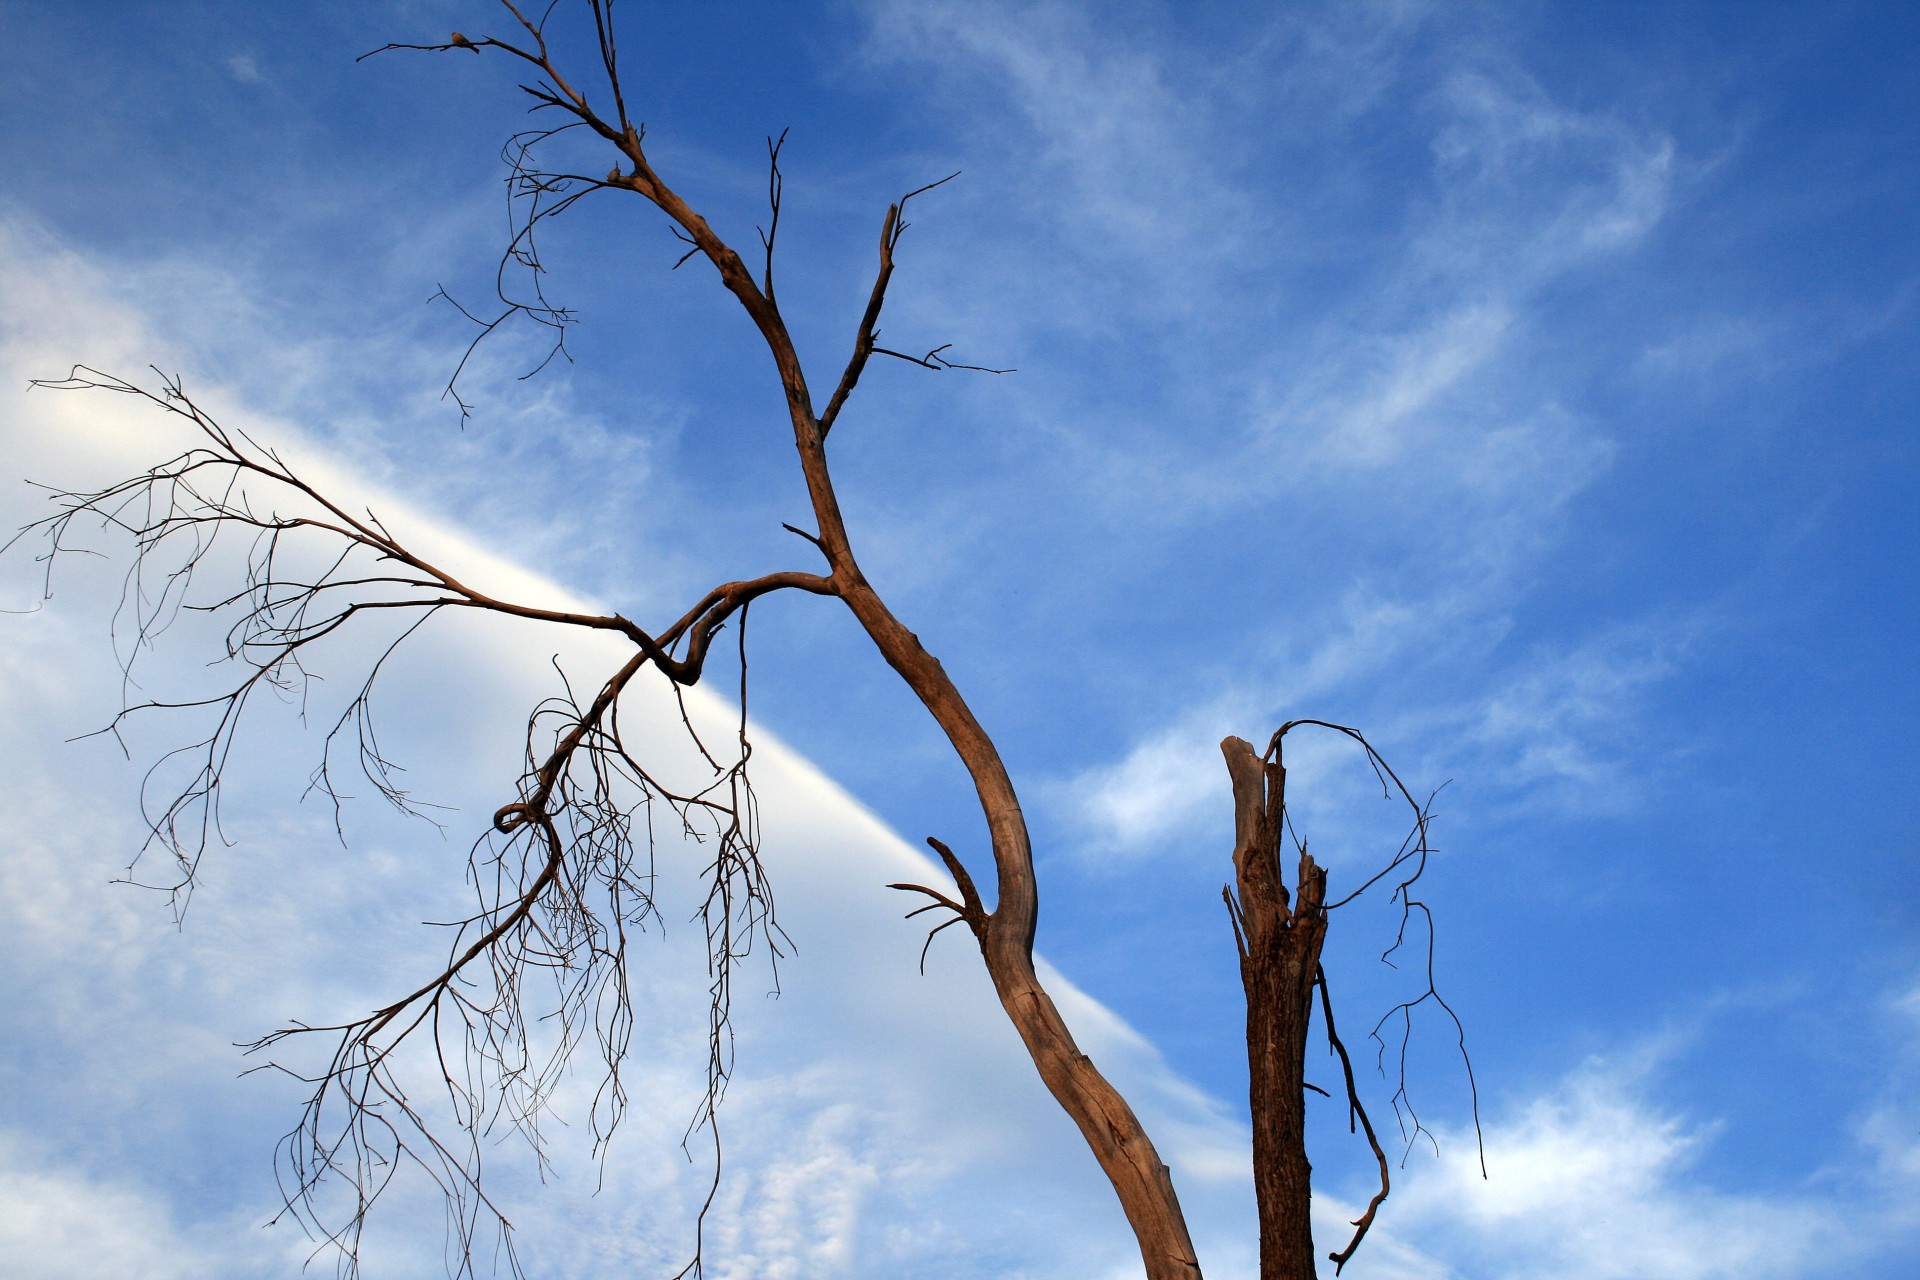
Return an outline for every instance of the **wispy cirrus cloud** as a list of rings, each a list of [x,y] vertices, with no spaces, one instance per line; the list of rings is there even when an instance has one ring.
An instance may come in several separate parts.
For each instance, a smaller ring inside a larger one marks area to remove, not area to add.
[[[134,779],[82,745],[49,752],[16,732],[6,742],[6,768],[27,800],[5,854],[9,1010],[37,1055],[5,1063],[8,1096],[25,1100],[0,1152],[1,1234],[32,1280],[59,1280],[160,1255],[179,1274],[248,1276],[306,1251],[306,1242],[255,1230],[274,1203],[265,1167],[280,1100],[257,1081],[235,1084],[232,1042],[301,1011],[364,1007],[433,948],[411,922],[434,911],[461,854],[427,830],[363,823],[358,854],[339,851],[323,813],[246,817],[182,935],[105,880],[139,836],[130,812],[105,800]],[[1125,1227],[1068,1125],[1038,1087],[965,947],[936,947],[926,980],[911,977],[920,939],[882,885],[936,874],[923,859],[800,758],[762,736],[763,792],[789,928],[800,945],[777,1002],[744,1011],[729,1177],[712,1241],[715,1273],[788,1277],[1132,1274]],[[1392,1217],[1355,1263],[1355,1275],[1426,1280],[1452,1275],[1681,1276],[1808,1275],[1847,1210],[1828,1190],[1752,1192],[1710,1184],[1696,1170],[1716,1131],[1659,1104],[1644,1062],[1593,1063],[1494,1114],[1487,1132],[1491,1183],[1479,1183],[1467,1134],[1443,1130],[1440,1164],[1418,1163],[1401,1179]],[[701,1028],[675,1026],[676,996],[699,991],[704,976],[659,950],[646,968],[651,1060],[632,1083],[663,1105],[635,1120],[596,1197],[591,1161],[571,1164],[545,1188],[504,1155],[497,1162],[528,1252],[583,1275],[674,1261],[704,1184],[678,1149]],[[1055,974],[1060,1001],[1084,1044],[1137,1100],[1186,1190],[1197,1237],[1219,1276],[1250,1275],[1243,1128],[1227,1107],[1178,1077],[1139,1033]],[[476,645],[435,640],[398,705],[423,793],[480,813],[489,806],[484,780],[513,768],[485,750],[545,687],[549,641],[498,634]],[[1679,660],[1670,635],[1627,629],[1558,663],[1547,653],[1460,715],[1485,748],[1580,781],[1592,770],[1585,735]],[[32,618],[11,618],[1,692],[11,724],[87,726],[113,694],[92,587],[113,585],[108,572]],[[33,394],[13,400],[6,430],[43,473],[120,466],[149,446],[126,406]],[[1337,690],[1401,654],[1433,619],[1392,596],[1349,596],[1345,628],[1293,664],[1296,691]],[[80,272],[47,295],[114,356],[131,357],[156,342],[135,311],[89,295]],[[379,505],[511,589],[566,593],[396,498]],[[1174,776],[1164,807],[1130,815],[1118,790],[1107,820],[1115,839],[1185,802],[1179,767],[1190,747],[1171,740],[1127,758],[1140,788]],[[440,1262],[418,1229],[438,1212],[427,1198],[407,1195],[378,1239],[403,1274],[431,1274]],[[1887,1178],[1908,1178],[1915,1155],[1882,1132],[1911,1109],[1891,1094],[1859,1118]],[[1866,1250],[1907,1227],[1891,1197],[1845,1223]],[[299,743],[259,750],[254,787],[301,773]],[[3,349],[11,373],[36,372],[46,348],[15,335]],[[1227,698],[1180,732],[1211,735],[1254,692]],[[23,278],[53,279],[61,258],[15,253]],[[1319,1203],[1328,1240],[1351,1208],[1329,1193]],[[364,483],[310,444],[310,456],[342,485]],[[1565,742],[1537,755],[1543,725]],[[82,1230],[105,1213],[115,1231]]]
[[[1186,824],[1216,783],[1212,743],[1289,707],[1350,705],[1363,682],[1445,660],[1458,671],[1482,666],[1480,693],[1429,686],[1425,710],[1479,696],[1486,720],[1513,732],[1513,693],[1536,658],[1495,658],[1509,615],[1568,535],[1569,503],[1607,474],[1616,445],[1603,426],[1566,406],[1559,368],[1541,371],[1536,353],[1553,341],[1543,298],[1598,263],[1632,253],[1662,220],[1677,163],[1670,139],[1603,113],[1560,106],[1520,70],[1487,54],[1427,50],[1423,64],[1433,81],[1421,105],[1432,156],[1425,188],[1399,193],[1409,204],[1393,251],[1304,328],[1304,351],[1261,347],[1243,333],[1227,340],[1243,361],[1236,398],[1217,385],[1182,387],[1180,369],[1156,395],[1205,407],[1217,420],[1203,430],[1114,435],[1104,419],[1072,453],[1087,480],[1070,499],[1125,508],[1138,523],[1119,535],[1127,546],[1185,524],[1236,538],[1232,522],[1256,521],[1279,546],[1272,572],[1290,581],[1279,609],[1255,596],[1231,625],[1243,639],[1217,654],[1260,677],[1224,677],[1224,662],[1203,664],[1175,691],[1188,709],[1131,727],[1135,742],[1114,763],[1083,770],[1054,787],[1052,801],[1086,828],[1091,847],[1143,850]],[[1029,30],[1002,28],[962,47],[1002,71],[1011,58],[1026,82],[1056,94],[1033,120],[1072,119],[1087,75],[1081,66],[1042,70],[1050,46]],[[1215,122],[1188,137],[1179,161],[1254,198]],[[1175,118],[1156,105],[1158,78],[1141,73],[1125,80],[1145,137]],[[1533,758],[1569,751],[1575,724],[1565,719]],[[1074,181],[1095,184],[1113,179],[1089,165]],[[1420,38],[1419,23],[1393,26],[1403,43]],[[1144,260],[1156,252],[1144,238],[1135,244]]]
[[[1685,721],[1740,601],[1716,614],[1699,579],[1637,583],[1632,555],[1682,555],[1696,525],[1670,517],[1742,479],[1681,445],[1744,430],[1724,387],[1783,400],[1840,347],[1910,316],[1911,279],[1814,304],[1763,259],[1753,274],[1783,281],[1776,310],[1751,310],[1672,254],[1714,122],[1636,107],[1634,72],[1537,42],[1568,24],[1420,3],[1295,4],[1282,14],[1054,5],[875,4],[858,122],[810,118],[794,136],[913,138],[913,157],[846,153],[850,178],[792,182],[795,233],[878,167],[916,182],[964,167],[918,218],[886,324],[1028,370],[1005,379],[870,377],[835,455],[870,567],[966,682],[1027,778],[1054,776],[1033,812],[1044,844],[1098,854],[1108,880],[1050,867],[1050,942],[1061,954],[1146,899],[1156,942],[1179,935],[1178,864],[1151,861],[1226,818],[1216,741],[1306,711],[1360,723],[1423,779],[1458,777],[1468,806],[1516,811],[1571,868],[1686,765]],[[105,880],[140,832],[113,800],[137,781],[107,754],[49,744],[112,708],[100,617],[74,605],[115,588],[112,570],[66,578],[70,594],[31,619],[1,618],[0,697],[16,730],[0,747],[16,797],[3,861],[6,1010],[34,1049],[6,1059],[5,1245],[40,1272],[127,1270],[129,1239],[187,1259],[194,1275],[259,1275],[305,1250],[252,1228],[273,1206],[264,1152],[285,1119],[265,1080],[232,1088],[233,1041],[306,1009],[362,1008],[434,950],[412,931],[458,874],[461,841],[356,815],[354,852],[339,851],[321,814],[255,809],[184,934]],[[354,182],[295,185],[312,204],[248,205],[210,171],[191,196],[300,233],[206,244],[173,259],[79,255],[35,232],[0,248],[10,378],[59,372],[72,357],[232,374],[208,392],[240,419],[291,431],[304,457],[516,589],[676,605],[736,550],[780,544],[789,500],[741,496],[763,457],[714,427],[778,419],[699,361],[736,337],[680,305],[640,305],[613,257],[591,265],[635,327],[616,331],[618,387],[533,383],[459,432],[434,400],[460,336],[337,305],[339,226],[362,226],[413,308],[442,262],[485,258],[494,203],[391,179],[416,160],[390,147]],[[780,1000],[747,1012],[715,1269],[789,1276],[1133,1275],[1124,1223],[1023,1059],[952,932],[913,979],[919,940],[877,883],[931,874],[874,816],[770,743],[788,917],[803,945]],[[1721,1102],[1623,1054],[1519,1091],[1501,1076],[1565,1040],[1628,1039],[1674,987],[1713,982],[1686,962],[1755,928],[1705,900],[1671,972],[1604,983],[1614,1003],[1562,983],[1551,1019],[1500,1024],[1501,990],[1539,960],[1469,915],[1494,1182],[1481,1184],[1450,1129],[1439,1166],[1416,1155],[1351,1276],[1858,1275],[1915,1224],[1908,1058],[1791,1080],[1780,1096],[1847,1093],[1832,1136],[1721,1124]],[[503,1151],[501,1184],[541,1259],[570,1274],[674,1268],[704,1184],[678,1149],[702,1031],[669,1015],[703,975],[649,951],[649,1064],[632,1083],[661,1106],[634,1120],[599,1197],[590,1160],[538,1187]],[[547,644],[492,633],[426,645],[391,706],[419,786],[484,817],[523,701],[551,691]],[[1123,1018],[1063,987],[1086,1049],[1124,1078],[1176,1169],[1211,1275],[1253,1274],[1239,1109],[1182,1079]],[[8,457],[38,479],[122,466],[140,424],[37,393],[5,408]],[[1224,1098],[1237,1070],[1209,1038],[1233,1022],[1176,945],[1154,945],[1100,975],[1114,999],[1202,993],[1161,1025]],[[845,725],[893,816],[950,830],[911,736],[835,686],[809,729]],[[438,1275],[438,1208],[424,1196],[399,1203],[381,1247],[395,1275]],[[1352,761],[1301,744],[1299,811],[1356,809],[1371,780]],[[1602,855],[1636,886],[1693,880],[1687,803],[1659,815],[1676,848]],[[697,364],[697,397],[632,355],[668,326]],[[722,220],[745,232],[765,174],[741,162],[707,185],[741,196]],[[1754,219],[1721,206],[1707,251],[1751,259]],[[1320,1195],[1321,1238],[1338,1240],[1364,1186]],[[1811,1156],[1805,1179],[1743,1165],[1759,1146]],[[1658,915],[1597,936],[1599,949],[1650,950]],[[263,743],[251,765],[298,782],[312,759]],[[859,294],[872,258],[865,220],[843,275]],[[1873,407],[1905,404],[1891,382],[1854,368]],[[1806,241],[1873,237],[1797,213]],[[114,1213],[126,1232],[80,1234],[90,1211]],[[1516,931],[1566,924],[1531,901]],[[1724,1080],[1754,1065],[1728,1055],[1699,1074]],[[835,354],[861,298],[830,318]],[[692,504],[676,476],[714,479]],[[739,151],[735,118],[707,140]],[[1754,184],[1719,194],[1767,207]]]

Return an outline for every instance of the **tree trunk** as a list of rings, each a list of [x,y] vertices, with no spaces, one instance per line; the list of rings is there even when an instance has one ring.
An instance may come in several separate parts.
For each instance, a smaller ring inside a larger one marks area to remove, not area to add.
[[[1060,1014],[1033,972],[1030,948],[997,945],[991,933],[984,950],[996,990],[1051,1094],[1074,1120],[1113,1187],[1138,1243],[1147,1280],[1201,1280],[1201,1271],[1168,1170],[1128,1102],[1080,1051]]]
[[[997,903],[977,928],[984,961],[1001,1002],[1049,1091],[1076,1124],[1114,1189],[1139,1245],[1147,1280],[1201,1280],[1201,1271],[1169,1171],[1128,1102],[1083,1053],[1034,970],[1033,951],[1038,905],[1029,833],[1017,798],[998,751],[942,668],[864,580],[848,546],[829,485],[816,490],[824,542],[835,565],[839,592],[885,658],[923,702],[947,736],[972,777],[989,828],[997,874]]]
[[[1284,831],[1285,768],[1264,761],[1247,741],[1231,736],[1220,744],[1233,784],[1237,838],[1233,856],[1237,893],[1226,894],[1236,933],[1246,1002],[1254,1171],[1260,1235],[1260,1280],[1313,1280],[1316,1275],[1310,1216],[1310,1166],[1304,1144],[1304,1058],[1313,991],[1326,925],[1324,910],[1326,874],[1303,849],[1292,908],[1279,863]]]

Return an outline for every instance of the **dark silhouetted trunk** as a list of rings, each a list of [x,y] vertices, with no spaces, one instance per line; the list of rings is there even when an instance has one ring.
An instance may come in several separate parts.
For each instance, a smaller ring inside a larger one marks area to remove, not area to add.
[[[1316,1276],[1310,1219],[1310,1170],[1304,1134],[1304,1058],[1313,992],[1325,930],[1325,871],[1302,851],[1292,898],[1281,874],[1285,773],[1281,765],[1264,761],[1247,741],[1230,736],[1221,745],[1232,780],[1235,808],[1234,888],[1226,894],[1235,928],[1246,1000],[1254,1172],[1259,1221],[1261,1280],[1312,1280]]]

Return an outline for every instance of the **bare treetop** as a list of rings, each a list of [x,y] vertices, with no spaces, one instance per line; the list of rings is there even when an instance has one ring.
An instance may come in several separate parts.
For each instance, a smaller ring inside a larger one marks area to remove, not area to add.
[[[905,192],[881,216],[874,276],[846,358],[819,404],[791,337],[776,288],[785,133],[767,139],[768,213],[753,268],[655,168],[622,78],[611,0],[533,10],[502,0],[499,32],[381,48],[474,54],[517,74],[537,123],[505,146],[512,229],[496,275],[499,311],[460,310],[477,326],[474,347],[515,319],[550,329],[554,343],[540,367],[563,355],[574,314],[550,297],[538,245],[553,220],[590,195],[636,197],[687,246],[677,266],[704,261],[748,318],[778,377],[813,520],[793,548],[813,567],[774,566],[716,585],[663,622],[540,607],[479,590],[411,546],[377,517],[324,491],[268,446],[216,422],[171,378],[154,389],[81,366],[42,387],[136,395],[191,429],[188,449],[100,491],[53,491],[56,511],[26,531],[46,538],[48,570],[72,549],[75,523],[105,525],[133,544],[120,623],[129,664],[187,610],[225,623],[221,692],[178,701],[131,698],[110,732],[135,713],[173,712],[202,731],[155,766],[145,796],[150,850],[170,860],[162,885],[183,911],[202,860],[221,839],[220,792],[239,728],[263,690],[301,699],[316,662],[344,634],[380,636],[380,647],[327,736],[312,785],[338,805],[342,768],[358,770],[391,805],[417,810],[378,741],[372,695],[390,656],[424,627],[476,613],[618,637],[631,652],[592,686],[563,688],[527,714],[523,772],[469,852],[472,912],[449,924],[446,961],[364,1015],[317,1026],[294,1021],[254,1041],[248,1051],[311,1087],[302,1115],[279,1149],[286,1207],[356,1274],[367,1215],[403,1167],[421,1169],[447,1195],[457,1276],[476,1274],[495,1251],[517,1272],[507,1218],[483,1189],[482,1153],[490,1134],[513,1128],[546,1160],[541,1128],[560,1080],[583,1057],[598,1060],[590,1126],[602,1154],[630,1103],[622,1070],[636,1048],[629,937],[656,917],[655,858],[700,858],[708,990],[706,1088],[686,1134],[710,1140],[713,1176],[681,1275],[702,1272],[704,1228],[722,1169],[718,1109],[733,1072],[732,991],[744,961],[784,955],[750,776],[747,619],[756,600],[787,591],[837,600],[939,727],[971,780],[990,845],[970,853],[928,836],[954,884],[898,883],[937,934],[963,923],[1041,1080],[1078,1127],[1124,1209],[1150,1280],[1195,1280],[1201,1271],[1170,1173],[1129,1103],[1080,1049],[1036,970],[1033,949],[1039,906],[1030,831],[999,749],[951,678],[861,572],[833,483],[826,444],[876,354],[934,371],[1011,372],[950,357],[950,344],[883,346],[880,326],[912,203],[951,178]],[[1247,1036],[1263,1278],[1313,1276],[1303,1063],[1316,989],[1329,1043],[1343,1065],[1350,1127],[1361,1129],[1379,1165],[1379,1188],[1335,1262],[1344,1267],[1387,1197],[1390,1169],[1334,1018],[1320,951],[1333,912],[1378,886],[1400,911],[1394,947],[1422,951],[1426,988],[1376,1021],[1377,1065],[1400,1084],[1389,1099],[1409,1146],[1425,1130],[1406,1098],[1406,1045],[1423,1011],[1461,1025],[1433,983],[1433,919],[1415,889],[1428,866],[1430,813],[1356,729],[1303,718],[1280,726],[1261,753],[1236,737],[1222,744],[1237,810],[1232,883],[1223,889],[1248,999]],[[1282,747],[1290,731],[1311,726],[1349,737],[1412,822],[1406,841],[1357,886],[1332,886],[1291,824]],[[727,627],[739,675],[732,740],[705,740],[681,704],[681,728],[706,772],[695,786],[671,781],[622,734],[622,705],[642,678],[683,690],[701,683]],[[602,176],[545,167],[551,142],[571,132],[598,141],[611,165]],[[593,55],[582,68],[562,64],[548,23],[564,12],[590,30]],[[439,1091],[430,1105],[407,1083],[424,1075]],[[463,415],[461,359],[446,385]],[[1280,861],[1289,840],[1298,866],[1290,889]],[[300,1065],[310,1044],[325,1046],[318,1067]]]

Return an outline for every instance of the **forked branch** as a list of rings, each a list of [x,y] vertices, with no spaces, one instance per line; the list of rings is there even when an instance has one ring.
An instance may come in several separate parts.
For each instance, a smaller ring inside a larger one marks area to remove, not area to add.
[[[595,1150],[601,1152],[626,1111],[622,1069],[633,1030],[626,941],[658,914],[653,896],[656,808],[673,835],[710,847],[701,915],[708,938],[710,1048],[706,1097],[693,1122],[719,1139],[713,1111],[731,1070],[730,995],[737,964],[761,948],[774,960],[786,949],[760,859],[745,720],[745,619],[753,601],[782,590],[835,594],[831,578],[789,570],[716,585],[657,635],[621,616],[532,606],[483,591],[404,542],[378,516],[328,494],[274,450],[212,418],[172,379],[157,391],[80,366],[42,388],[133,394],[188,425],[189,447],[145,472],[93,492],[48,491],[57,511],[21,531],[45,538],[46,587],[88,524],[128,537],[134,546],[115,632],[129,696],[136,662],[183,615],[225,619],[224,657],[239,673],[219,694],[181,700],[127,698],[110,731],[141,711],[206,712],[214,724],[204,739],[163,757],[149,778],[149,836],[175,859],[174,901],[182,912],[210,840],[218,838],[220,791],[253,696],[262,687],[305,700],[315,652],[338,652],[371,619],[395,620],[355,694],[327,733],[312,786],[339,807],[335,741],[356,739],[359,769],[397,807],[417,812],[377,742],[370,700],[387,660],[429,619],[460,608],[623,636],[636,650],[586,701],[567,691],[532,710],[520,786],[468,858],[476,908],[453,923],[447,961],[431,976],[365,1016],[326,1024],[291,1023],[249,1046],[313,1088],[298,1123],[280,1148],[287,1210],[356,1272],[363,1221],[403,1160],[420,1165],[446,1194],[458,1275],[471,1274],[475,1230],[492,1220],[513,1257],[505,1220],[480,1188],[481,1139],[501,1123],[520,1132],[544,1162],[541,1120],[581,1041],[593,1040],[604,1072],[590,1114]],[[741,638],[738,750],[714,752],[682,721],[712,776],[691,790],[664,782],[627,743],[620,722],[621,697],[648,666],[681,689],[702,679],[716,638],[730,621]],[[442,1102],[425,1108],[405,1084],[397,1053],[424,1031]],[[301,1067],[295,1046],[318,1038],[332,1045],[318,1065]],[[200,580],[238,568],[241,586],[205,593]],[[162,769],[185,758],[185,783],[166,791]],[[343,1209],[328,1188],[337,1180],[351,1188]],[[439,1134],[446,1123],[467,1133],[458,1145]]]
[[[1393,956],[1405,945],[1409,928],[1417,912],[1425,929],[1424,989],[1411,999],[1396,1004],[1378,1019],[1368,1036],[1376,1043],[1376,1066],[1384,1077],[1388,1042],[1381,1032],[1391,1022],[1398,1021],[1399,1033],[1394,1047],[1397,1063],[1397,1083],[1391,1101],[1408,1149],[1423,1135],[1437,1149],[1437,1143],[1414,1109],[1407,1087],[1407,1061],[1412,1039],[1414,1013],[1429,1002],[1440,1009],[1452,1027],[1469,1088],[1469,1100],[1481,1173],[1485,1176],[1484,1140],[1478,1110],[1477,1082],[1460,1017],[1440,993],[1434,971],[1435,936],[1432,915],[1426,904],[1412,896],[1413,888],[1424,875],[1433,852],[1430,842],[1433,795],[1420,802],[1363,734],[1351,727],[1314,719],[1299,719],[1283,724],[1270,741],[1267,757],[1280,760],[1284,735],[1296,728],[1306,726],[1326,728],[1359,744],[1382,789],[1383,797],[1404,803],[1413,817],[1408,833],[1393,857],[1358,887],[1327,907],[1328,912],[1354,901],[1376,885],[1395,877],[1389,901],[1400,910],[1394,939],[1380,957],[1391,966]]]
[[[508,166],[509,214],[514,230],[497,272],[496,292],[506,310],[489,320],[455,304],[479,329],[445,390],[467,416],[471,406],[457,394],[456,384],[475,348],[513,317],[523,315],[555,332],[555,345],[529,376],[566,350],[566,331],[576,317],[547,298],[537,246],[539,226],[599,189],[630,189],[668,215],[670,232],[687,247],[673,268],[699,255],[709,261],[759,329],[775,359],[791,407],[816,427],[822,441],[835,423],[871,355],[883,354],[930,369],[1006,373],[1014,370],[956,361],[945,356],[949,343],[917,356],[878,346],[877,324],[894,266],[894,251],[907,227],[904,217],[909,201],[958,177],[955,173],[907,193],[889,207],[882,225],[879,266],[845,371],[817,420],[801,366],[781,318],[774,286],[775,246],[783,209],[784,181],[780,163],[787,133],[767,138],[769,224],[758,232],[764,261],[757,280],[734,251],[652,167],[644,150],[645,126],[630,119],[619,69],[610,0],[589,0],[605,90],[615,107],[611,119],[603,115],[584,88],[566,77],[556,65],[545,27],[552,6],[536,20],[511,0],[500,1],[521,31],[515,38],[471,38],[456,32],[444,43],[392,42],[362,57],[392,51],[496,51],[537,70],[538,79],[519,88],[536,102],[533,111],[556,110],[571,118],[566,124],[516,134],[502,155]],[[537,147],[574,128],[585,128],[615,146],[623,160],[602,177],[546,169],[534,158]],[[531,284],[524,295],[509,287],[507,271],[524,267]]]
[[[917,355],[880,345],[880,322],[910,201],[949,179],[907,193],[884,216],[877,269],[845,368],[819,414],[775,295],[775,253],[783,209],[782,136],[768,139],[768,216],[758,274],[652,166],[621,80],[610,0],[585,0],[599,57],[591,86],[561,73],[546,28],[557,1],[535,15],[515,0],[500,0],[512,34],[384,46],[504,56],[523,69],[539,125],[506,144],[511,237],[495,273],[500,316],[461,310],[480,330],[447,384],[451,397],[474,349],[510,319],[524,315],[556,333],[542,366],[563,354],[572,312],[548,299],[538,238],[546,223],[601,189],[630,190],[660,211],[688,254],[709,262],[757,329],[778,371],[815,525],[804,536],[825,559],[825,573],[777,572],[717,585],[664,630],[648,631],[622,615],[545,609],[486,594],[407,546],[376,517],[329,498],[271,451],[211,420],[171,381],[158,393],[84,369],[53,385],[142,395],[198,432],[193,447],[143,474],[95,493],[54,493],[60,512],[33,526],[49,538],[49,574],[77,518],[129,533],[136,548],[126,594],[133,643],[123,669],[184,610],[230,618],[224,650],[241,675],[222,695],[192,701],[131,703],[121,713],[164,708],[209,712],[216,727],[186,751],[192,776],[148,824],[180,862],[182,895],[218,823],[218,792],[248,700],[261,686],[305,698],[309,657],[376,617],[397,627],[328,737],[314,785],[338,802],[327,759],[335,738],[352,730],[362,770],[391,802],[409,808],[372,731],[370,695],[388,656],[430,619],[468,609],[622,636],[634,651],[585,698],[569,684],[529,714],[519,783],[468,855],[473,910],[452,923],[446,961],[404,995],[358,1018],[281,1028],[251,1046],[260,1053],[326,1045],[317,1067],[267,1062],[312,1086],[303,1115],[281,1149],[287,1210],[334,1247],[353,1274],[365,1217],[404,1160],[420,1166],[447,1194],[457,1278],[475,1274],[475,1232],[492,1220],[516,1271],[506,1220],[481,1191],[482,1140],[504,1124],[547,1158],[540,1122],[582,1042],[591,1039],[602,1068],[590,1128],[599,1153],[626,1111],[623,1066],[634,1029],[627,940],[654,918],[655,825],[712,851],[702,870],[709,987],[707,1089],[687,1132],[709,1131],[719,1174],[717,1107],[732,1069],[731,986],[738,963],[762,950],[774,962],[787,948],[761,861],[746,712],[746,621],[753,601],[785,589],[838,598],[939,726],[970,776],[988,832],[995,875],[992,909],[953,850],[931,839],[957,889],[895,884],[928,900],[909,914],[949,912],[925,940],[960,922],[972,931],[996,991],[1044,1083],[1079,1128],[1119,1197],[1150,1280],[1199,1280],[1200,1270],[1169,1173],[1131,1107],[1080,1049],[1040,979],[1033,952],[1039,910],[1030,832],[998,748],[944,669],[866,579],[855,557],[827,464],[825,441],[875,354],[930,368],[1006,372],[950,359],[946,344]],[[1385,868],[1337,903],[1325,903],[1325,874],[1300,845],[1297,897],[1290,901],[1275,856],[1288,825],[1280,742],[1297,720],[1276,731],[1263,757],[1243,742],[1235,786],[1248,781],[1245,830],[1260,830],[1261,861],[1235,856],[1242,896],[1226,895],[1245,972],[1268,972],[1304,1035],[1316,982],[1347,1077],[1349,1105],[1380,1154],[1333,1023],[1317,947],[1328,913],[1395,874],[1402,945],[1415,910],[1428,928],[1428,991],[1382,1018],[1402,1017],[1400,1110],[1413,1012],[1430,999],[1452,1015],[1433,987],[1431,914],[1409,891],[1427,864],[1427,814],[1358,732],[1326,724],[1360,743],[1383,782],[1414,807],[1415,829]],[[623,696],[650,666],[677,697],[705,676],[715,640],[730,622],[739,640],[739,716],[732,746],[709,747],[680,700],[681,725],[707,771],[694,785],[664,782],[621,731]],[[604,178],[545,168],[545,145],[577,129],[605,141],[615,152]],[[201,600],[190,588],[227,534],[243,541],[241,587]],[[442,1086],[433,1103],[415,1103],[402,1078],[400,1048],[413,1040]],[[1305,1107],[1297,1059],[1279,1078],[1295,1130]],[[351,1194],[344,1214],[322,1203],[323,1190],[344,1180]],[[702,1270],[703,1206],[686,1275]],[[1376,1197],[1343,1255],[1343,1264],[1372,1220]],[[449,1116],[466,1140],[442,1140]]]
[[[934,937],[947,928],[959,923],[966,923],[977,939],[984,943],[990,923],[990,914],[985,908],[969,872],[947,844],[931,836],[926,841],[940,857],[955,881],[962,898],[958,901],[933,888],[915,883],[890,883],[888,888],[922,894],[933,900],[929,903],[907,912],[905,918],[911,919],[926,912],[945,908],[953,913],[951,918],[934,927],[927,935],[919,960],[920,971],[924,975],[926,958]]]

